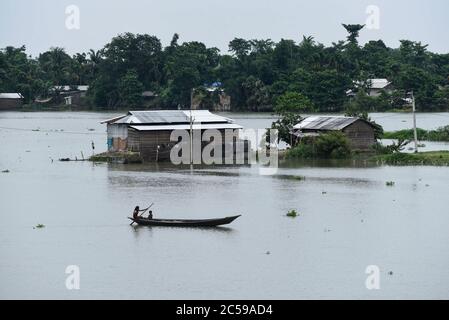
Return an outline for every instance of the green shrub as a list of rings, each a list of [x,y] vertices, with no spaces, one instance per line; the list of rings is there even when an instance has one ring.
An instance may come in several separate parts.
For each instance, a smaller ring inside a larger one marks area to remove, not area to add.
[[[292,209],[293,210],[288,211],[286,215],[287,217],[291,217],[294,218],[298,216],[299,215],[296,210]]]
[[[449,141],[449,125],[447,126],[441,127],[435,130],[430,130],[428,131],[417,127],[417,134],[418,140],[423,141]],[[407,129],[391,132],[385,132],[382,137],[384,139],[397,139],[410,140],[414,139],[414,134],[413,129]]]
[[[341,159],[348,158],[351,154],[351,150],[349,141],[343,133],[339,132],[330,132],[332,133],[323,134],[316,138],[304,138],[299,145],[287,152],[287,158],[299,158],[308,159],[312,158],[329,159]]]

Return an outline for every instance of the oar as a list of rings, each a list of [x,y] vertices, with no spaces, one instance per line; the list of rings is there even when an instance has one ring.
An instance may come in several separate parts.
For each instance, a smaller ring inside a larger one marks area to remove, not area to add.
[[[153,203],[151,203],[149,207],[143,210],[143,212],[137,217],[140,217],[150,208],[155,204]],[[130,223],[131,227],[135,222],[134,220]]]

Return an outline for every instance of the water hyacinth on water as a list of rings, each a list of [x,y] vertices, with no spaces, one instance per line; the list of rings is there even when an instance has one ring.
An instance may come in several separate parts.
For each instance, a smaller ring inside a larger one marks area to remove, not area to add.
[[[288,211],[286,215],[287,217],[296,218],[296,217],[300,215],[299,214],[295,209],[291,209],[293,210]]]

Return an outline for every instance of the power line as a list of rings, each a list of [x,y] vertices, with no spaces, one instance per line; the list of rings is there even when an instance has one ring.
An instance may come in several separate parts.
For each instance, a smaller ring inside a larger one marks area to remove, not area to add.
[[[0,129],[17,131],[36,132],[47,133],[51,133],[68,134],[72,134],[91,135],[103,135],[106,133],[94,132],[86,132],[66,131],[51,130],[31,129],[18,128],[10,127],[6,127],[0,126]]]

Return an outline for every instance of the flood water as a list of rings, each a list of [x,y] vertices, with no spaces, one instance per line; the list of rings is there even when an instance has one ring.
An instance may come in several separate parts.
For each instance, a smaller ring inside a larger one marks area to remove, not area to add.
[[[95,152],[106,151],[105,127],[98,122],[116,114],[76,112],[32,113],[0,112],[0,171],[10,170],[0,175],[0,298],[121,299],[286,299],[330,298],[381,299],[449,298],[449,167],[399,167],[340,164],[282,164],[275,176],[261,176],[257,167],[201,167],[193,170],[166,165],[117,165],[86,162],[58,162],[58,157],[87,158],[92,152],[91,143],[95,143]],[[191,229],[131,227],[127,219],[135,205],[147,206],[153,201],[155,217],[174,218],[209,218],[243,214],[226,228],[208,229]],[[245,127],[268,127],[273,119],[268,115],[235,114],[230,116]],[[409,115],[374,114],[373,118],[390,130],[408,127]],[[418,125],[426,130],[449,124],[449,113],[418,115]],[[66,268],[69,264],[80,267],[80,290],[66,289]],[[366,268],[371,265],[380,267],[380,290],[368,290],[365,284],[367,277]],[[296,209],[301,215],[295,219],[284,216],[289,209]],[[394,187],[386,187],[386,181],[395,181]],[[43,223],[45,228],[32,228]]]

